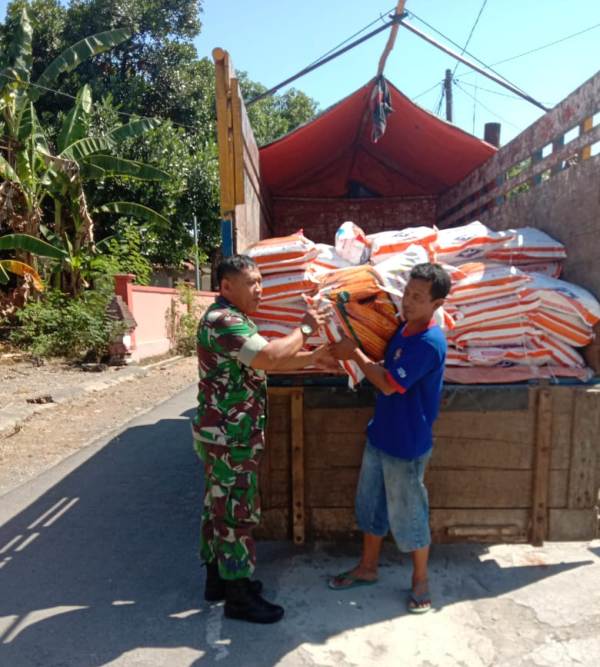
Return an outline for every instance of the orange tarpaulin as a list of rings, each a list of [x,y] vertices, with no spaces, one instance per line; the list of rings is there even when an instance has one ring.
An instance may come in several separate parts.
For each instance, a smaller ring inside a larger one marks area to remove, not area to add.
[[[412,102],[388,81],[393,111],[388,117],[386,132],[376,145],[371,141],[372,121],[370,98],[374,84],[374,79],[357,91],[322,113],[312,121],[260,149],[261,178],[272,196],[313,197],[319,198],[347,196],[351,183],[359,184],[374,194],[385,197],[440,194],[459,181],[497,151],[493,146],[442,120]]]

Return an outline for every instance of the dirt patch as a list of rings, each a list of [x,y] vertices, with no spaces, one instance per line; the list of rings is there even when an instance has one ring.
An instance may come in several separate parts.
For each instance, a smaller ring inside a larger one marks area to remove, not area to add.
[[[36,476],[92,441],[124,425],[131,419],[155,406],[196,381],[197,363],[195,358],[187,357],[168,365],[148,369],[148,375],[133,378],[103,390],[86,393],[59,405],[49,403],[41,406],[41,411],[31,417],[14,432],[0,435],[0,495]],[[91,374],[58,362],[36,367],[29,363],[4,363],[0,364],[0,406],[21,404],[32,398],[55,395],[90,380],[90,375],[113,377],[118,371],[108,370],[101,374]]]

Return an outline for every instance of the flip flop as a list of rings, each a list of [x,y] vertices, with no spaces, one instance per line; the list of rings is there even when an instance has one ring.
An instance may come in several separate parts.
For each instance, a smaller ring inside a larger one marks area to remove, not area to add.
[[[421,614],[429,612],[432,608],[431,597],[429,592],[427,589],[424,593],[418,594],[413,591],[410,592],[407,601],[407,612],[414,614]]]
[[[345,590],[362,586],[367,586],[376,584],[379,579],[369,580],[360,578],[348,571],[349,572],[343,572],[330,579],[328,582],[328,587],[332,590]],[[335,584],[336,580],[346,580],[351,582],[339,585]]]

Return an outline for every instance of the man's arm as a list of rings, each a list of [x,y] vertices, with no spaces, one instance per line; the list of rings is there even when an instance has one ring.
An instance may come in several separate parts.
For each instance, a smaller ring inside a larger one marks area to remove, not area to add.
[[[271,341],[260,350],[251,361],[250,365],[255,369],[268,371],[281,370],[293,370],[305,367],[314,362],[304,354],[298,356],[308,337],[299,327],[281,339]],[[328,305],[324,305],[318,308],[309,307],[302,324],[308,324],[314,332],[331,318],[333,309]]]
[[[272,340],[256,354],[250,363],[253,368],[267,371],[279,369],[284,363],[292,358],[299,353],[305,342],[306,338],[298,327],[290,334],[280,339]]]
[[[340,370],[337,362],[329,350],[328,346],[324,345],[311,351],[299,351],[294,356],[286,358],[279,362],[275,370],[280,371],[284,371],[299,370],[313,365],[326,370]]]
[[[398,391],[397,387],[389,381],[389,373],[383,366],[369,358],[364,352],[357,347],[351,359],[356,362],[368,380],[382,392],[386,395],[390,395]]]
[[[339,343],[332,345],[332,354],[339,359],[355,361],[367,379],[385,395],[389,395],[398,391],[398,388],[390,381],[388,371],[381,365],[368,357],[358,346],[355,341],[348,338],[344,338]]]

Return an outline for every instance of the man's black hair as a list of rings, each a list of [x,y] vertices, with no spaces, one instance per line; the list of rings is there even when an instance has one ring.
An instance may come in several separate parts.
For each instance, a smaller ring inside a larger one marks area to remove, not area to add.
[[[445,271],[441,265],[433,263],[423,263],[414,266],[410,273],[410,278],[422,280],[426,281],[430,283],[430,292],[432,300],[444,298],[448,295],[451,287],[451,282],[449,274]]]
[[[217,277],[217,282],[219,286],[224,278],[231,275],[236,275],[245,270],[258,268],[254,260],[249,256],[241,254],[237,254],[225,258],[218,264],[216,273]]]

